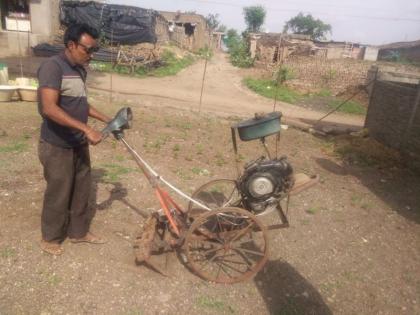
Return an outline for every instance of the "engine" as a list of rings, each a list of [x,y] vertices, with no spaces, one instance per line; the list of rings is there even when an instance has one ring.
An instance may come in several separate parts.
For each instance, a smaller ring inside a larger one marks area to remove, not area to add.
[[[247,164],[243,173],[239,180],[239,188],[245,208],[256,214],[263,212],[270,206],[275,204],[285,196],[287,192],[291,189],[294,183],[292,165],[288,162],[287,157],[282,157],[277,159],[269,160],[264,157],[262,157]]]

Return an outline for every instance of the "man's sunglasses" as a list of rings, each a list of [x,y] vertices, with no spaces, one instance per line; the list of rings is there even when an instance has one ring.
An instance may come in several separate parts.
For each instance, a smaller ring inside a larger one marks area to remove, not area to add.
[[[82,46],[84,50],[87,54],[92,54],[98,51],[99,49],[99,47],[97,46],[88,47],[81,43],[78,43],[78,45]]]

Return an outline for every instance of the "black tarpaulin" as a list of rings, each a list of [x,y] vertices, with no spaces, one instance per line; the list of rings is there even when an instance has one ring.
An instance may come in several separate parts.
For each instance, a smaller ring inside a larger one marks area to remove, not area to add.
[[[131,6],[104,4],[91,1],[87,2],[73,1],[61,1],[60,8],[60,15],[61,23],[67,26],[74,23],[85,23],[97,29],[105,39],[116,44],[134,44],[146,42],[155,43],[156,39],[155,29],[157,12],[153,10],[140,8]]]
[[[53,45],[46,43],[41,43],[31,48],[35,56],[44,57],[48,57],[53,56],[58,54],[64,50],[64,45]],[[109,49],[104,48],[100,48],[99,51],[93,54],[92,59],[96,61],[111,62],[115,62],[118,56],[118,52],[113,51]],[[145,59],[142,57],[136,57],[133,59],[137,62],[143,61]]]

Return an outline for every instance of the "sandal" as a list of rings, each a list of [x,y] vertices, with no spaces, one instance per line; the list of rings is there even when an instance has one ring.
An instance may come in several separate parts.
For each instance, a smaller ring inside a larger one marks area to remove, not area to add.
[[[64,250],[60,243],[55,242],[51,242],[43,240],[41,240],[40,247],[43,251],[51,255],[56,256],[63,254]]]
[[[84,243],[99,244],[105,244],[106,242],[107,241],[98,236],[96,236],[90,232],[88,232],[84,237],[80,238],[69,238],[70,242],[75,243],[81,243],[86,242]]]

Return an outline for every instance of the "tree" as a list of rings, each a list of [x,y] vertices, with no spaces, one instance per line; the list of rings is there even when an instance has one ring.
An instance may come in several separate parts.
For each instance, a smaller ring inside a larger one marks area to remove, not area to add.
[[[331,25],[325,23],[319,19],[313,18],[311,14],[304,15],[303,13],[299,13],[298,15],[294,17],[287,21],[284,27],[284,32],[288,32],[291,31],[292,33],[299,34],[309,35],[313,41],[314,40],[325,39],[326,34],[331,33]]]
[[[264,7],[259,5],[257,6],[253,6],[245,7],[243,8],[243,12],[247,26],[247,30],[251,32],[259,32],[261,27],[264,23],[264,22],[266,15],[266,11]]]
[[[216,30],[218,32],[226,32],[227,30],[227,26],[222,24],[218,26]]]
[[[235,29],[228,29],[226,36],[224,36],[224,40],[225,44],[228,48],[230,56],[231,63],[235,66],[245,68],[251,67],[255,61],[251,57],[249,52],[249,48],[246,41],[241,37]]]
[[[229,50],[232,49],[238,45],[240,44],[241,38],[238,33],[235,29],[229,29],[227,32],[226,36],[224,37],[224,41]]]
[[[220,23],[219,18],[219,14],[215,13],[217,14],[208,14],[206,18],[207,24],[210,30],[211,31],[212,31],[216,30]]]

